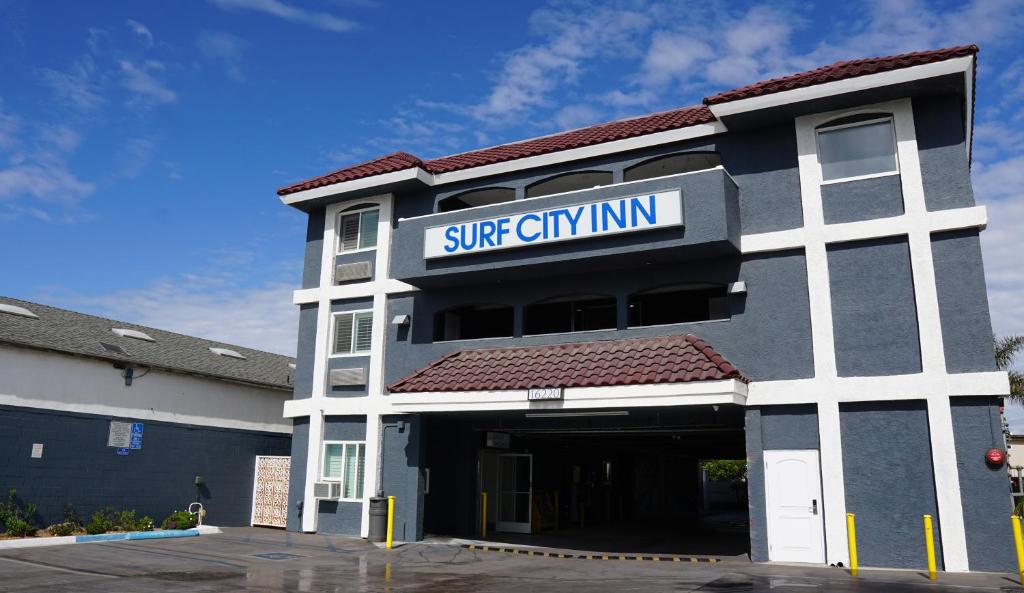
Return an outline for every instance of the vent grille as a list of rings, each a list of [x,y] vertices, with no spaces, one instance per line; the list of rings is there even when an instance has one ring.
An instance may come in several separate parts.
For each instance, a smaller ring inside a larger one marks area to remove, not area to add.
[[[110,353],[117,354],[124,356],[128,356],[128,352],[121,347],[121,346],[100,341],[99,343],[103,349]]]
[[[365,385],[365,369],[361,367],[356,368],[334,369],[330,370],[330,381],[331,387],[336,387],[359,386]]]
[[[336,267],[335,279],[337,283],[351,282],[357,280],[363,280],[370,279],[372,275],[372,267],[371,262],[367,261],[356,262],[338,265]]]

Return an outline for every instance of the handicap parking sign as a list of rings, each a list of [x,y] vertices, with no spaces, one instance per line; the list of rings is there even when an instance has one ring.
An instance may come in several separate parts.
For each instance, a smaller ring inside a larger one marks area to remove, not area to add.
[[[140,450],[142,447],[143,427],[143,423],[137,422],[132,424],[132,428],[130,440],[130,449],[135,450]]]

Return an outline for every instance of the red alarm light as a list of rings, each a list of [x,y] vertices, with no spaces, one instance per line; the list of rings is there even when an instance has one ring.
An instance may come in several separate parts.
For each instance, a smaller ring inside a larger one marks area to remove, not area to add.
[[[991,448],[985,452],[985,459],[988,464],[994,467],[1000,467],[1006,462],[1006,453],[1002,449],[996,448]]]

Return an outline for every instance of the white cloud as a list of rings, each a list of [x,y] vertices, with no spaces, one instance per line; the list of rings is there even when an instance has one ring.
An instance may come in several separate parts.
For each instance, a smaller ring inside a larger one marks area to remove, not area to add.
[[[295,287],[292,282],[268,281],[256,286],[240,287],[241,276],[233,273],[201,272],[159,280],[143,288],[122,290],[100,295],[63,294],[48,298],[72,309],[87,311],[107,317],[189,335],[287,355],[295,355],[298,318],[298,311],[291,301],[291,294]]]
[[[154,43],[154,39],[152,34],[148,28],[140,22],[131,19],[127,19],[125,23],[129,30],[139,38],[147,48],[152,47]]]
[[[596,123],[601,120],[602,113],[588,104],[571,104],[560,109],[555,115],[553,119],[556,126],[560,129],[573,129]]]
[[[43,83],[51,89],[57,100],[81,111],[89,111],[97,108],[104,102],[93,79],[96,68],[95,61],[91,55],[86,54],[73,62],[67,71],[48,69],[41,69],[38,74]]]
[[[208,59],[219,62],[228,78],[237,82],[244,82],[244,77],[241,68],[241,64],[244,53],[249,46],[248,41],[229,33],[213,31],[202,31],[197,40],[197,46],[202,54]]]
[[[121,76],[121,85],[134,94],[129,104],[145,106],[174,103],[177,99],[177,94],[154,76],[152,72],[159,72],[165,70],[165,66],[161,62],[153,60],[147,60],[138,65],[128,60],[120,60]]]
[[[354,22],[328,13],[312,11],[296,7],[277,0],[208,0],[212,4],[226,10],[246,10],[259,12],[277,17],[290,22],[328,31],[341,33],[353,30],[357,26]]]
[[[642,66],[642,77],[644,84],[657,86],[667,83],[676,78],[690,76],[695,66],[713,56],[713,50],[707,43],[688,34],[659,31],[654,33]]]

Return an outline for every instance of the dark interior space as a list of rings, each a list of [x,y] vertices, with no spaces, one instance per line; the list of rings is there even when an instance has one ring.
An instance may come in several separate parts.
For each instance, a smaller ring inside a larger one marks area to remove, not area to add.
[[[749,552],[749,532],[745,481],[717,482],[708,480],[700,462],[718,459],[745,459],[742,407],[729,405],[675,408],[430,414],[426,416],[426,466],[430,471],[429,491],[425,496],[425,533],[479,539],[483,492],[487,492],[487,540],[584,551],[738,556]]]

